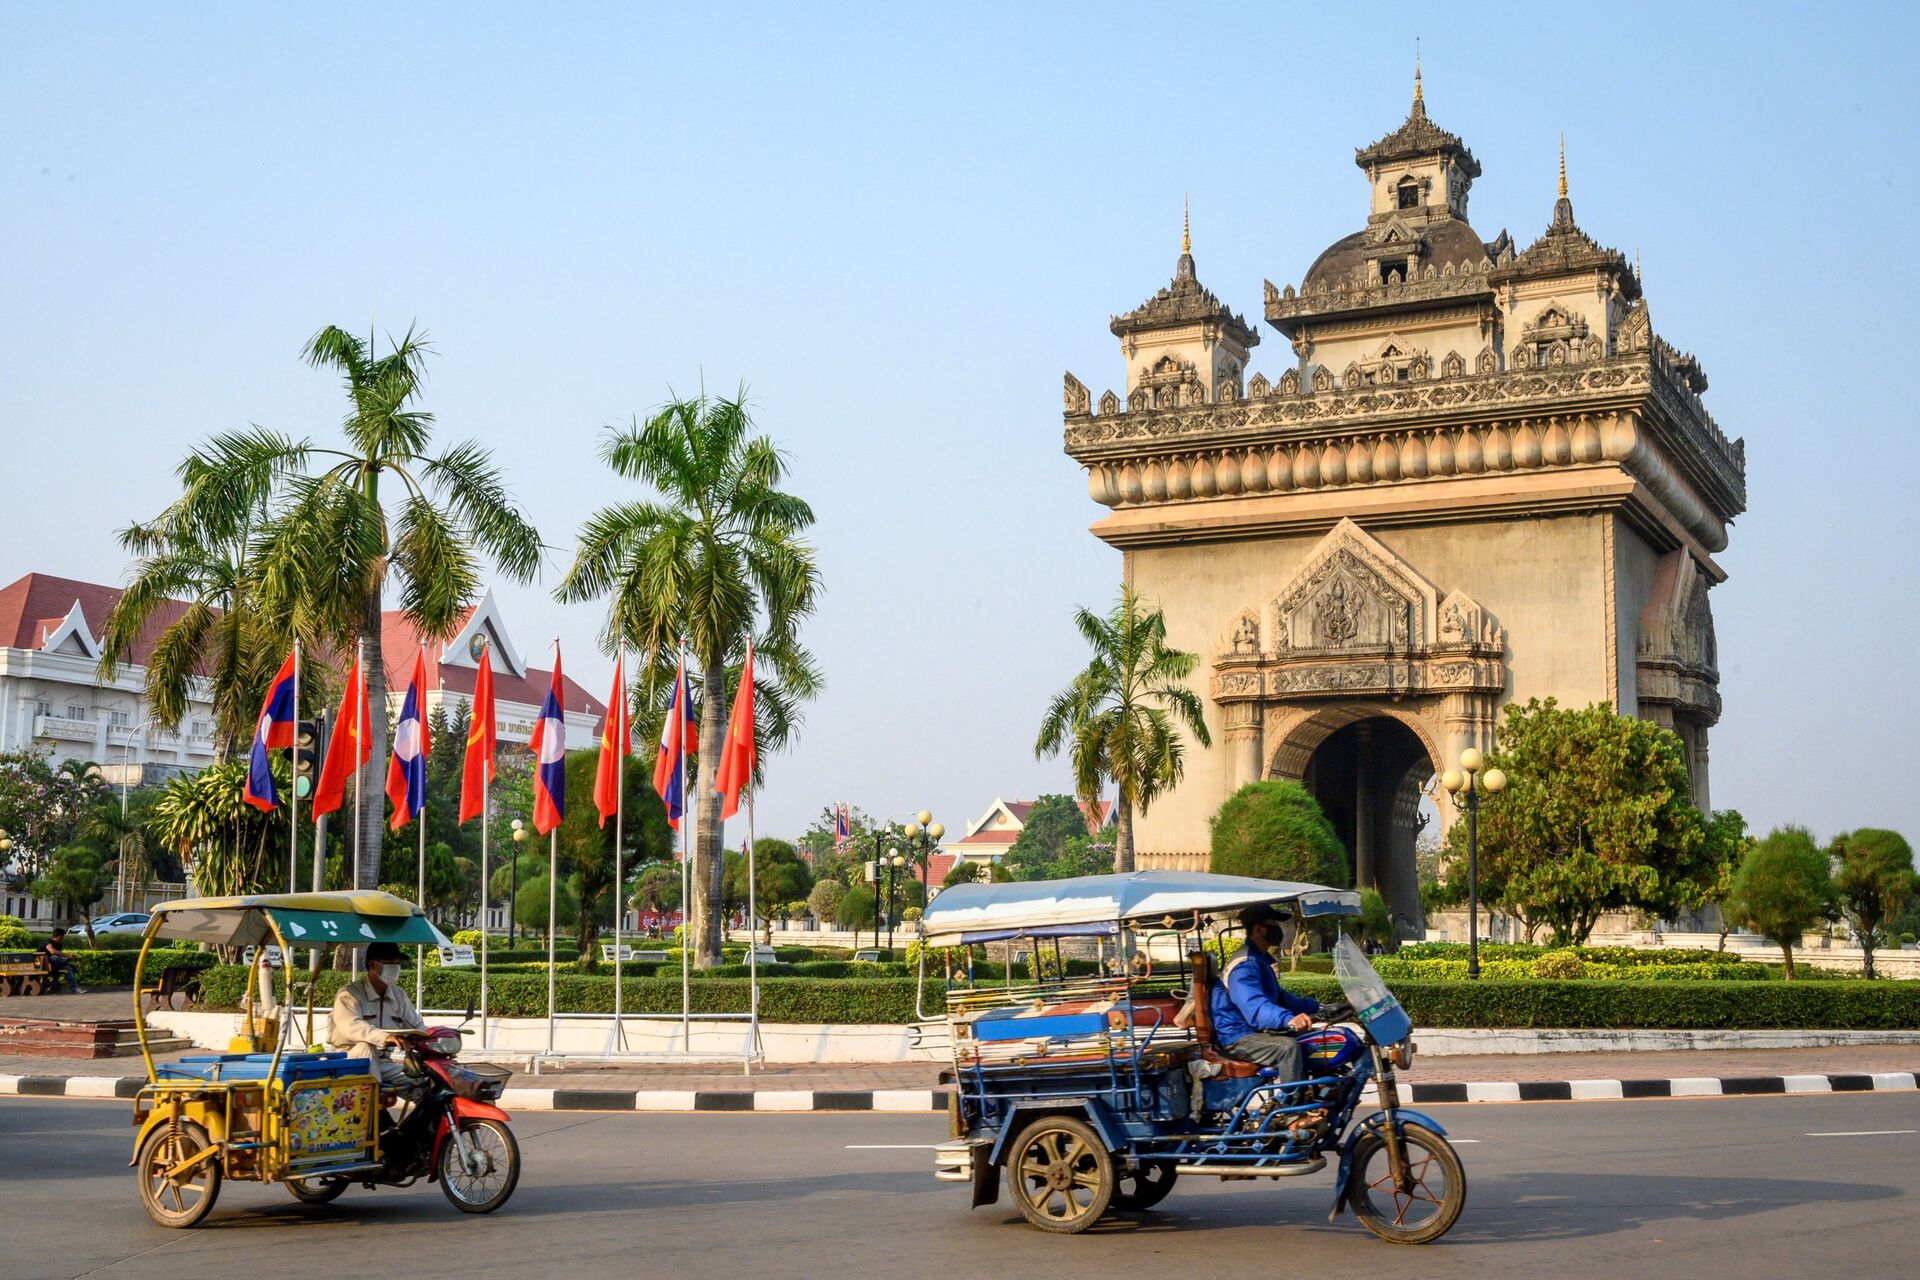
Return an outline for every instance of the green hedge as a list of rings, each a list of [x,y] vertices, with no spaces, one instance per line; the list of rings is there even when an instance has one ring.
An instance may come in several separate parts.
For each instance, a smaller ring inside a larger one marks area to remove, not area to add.
[[[1762,981],[1777,976],[1764,964],[1735,960],[1725,964],[1683,963],[1637,964],[1610,964],[1582,959],[1578,961],[1579,977],[1592,980],[1641,981]],[[1467,979],[1468,959],[1402,959],[1396,956],[1381,956],[1373,959],[1375,970],[1393,986],[1408,980],[1458,981]],[[1482,959],[1480,967],[1482,980],[1542,980],[1534,960],[1511,958]]]
[[[1479,982],[1411,981],[1392,983],[1416,1027],[1920,1029],[1920,983],[1693,981],[1623,982],[1483,979]],[[915,979],[890,977],[867,980],[772,976],[761,980],[761,1014],[768,1022],[901,1024],[915,1020]],[[542,1016],[547,1006],[544,974],[491,974],[488,993],[496,1016]],[[611,979],[562,973],[555,978],[559,1008],[572,1012],[611,1012],[613,995]],[[635,1013],[678,1013],[682,994],[678,976],[626,979],[623,1007]],[[744,977],[700,977],[691,984],[694,1012],[746,1012],[749,984]],[[479,994],[477,971],[441,969],[427,972],[426,999],[429,1007],[462,1009]],[[206,1006],[234,1008],[245,985],[245,968],[219,965],[202,976]],[[1322,975],[1296,974],[1285,980],[1291,990],[1326,1001],[1341,998],[1337,982]],[[318,999],[329,1003],[347,975],[329,971],[320,976]],[[938,1005],[938,991],[929,992],[930,1005]]]
[[[67,948],[63,952],[74,964],[78,982],[84,986],[124,986],[133,984],[138,950],[94,950]],[[175,966],[205,968],[213,965],[218,956],[192,947],[156,948],[148,956],[145,971],[150,982],[157,981],[162,969]]]

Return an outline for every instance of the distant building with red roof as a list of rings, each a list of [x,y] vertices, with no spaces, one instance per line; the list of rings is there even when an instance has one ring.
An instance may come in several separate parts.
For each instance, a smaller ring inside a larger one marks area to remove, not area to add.
[[[143,778],[151,765],[163,773],[199,768],[212,762],[215,743],[209,691],[202,680],[191,682],[189,707],[175,733],[148,723],[144,698],[145,664],[160,636],[188,607],[177,601],[163,602],[140,633],[111,681],[103,681],[98,673],[105,623],[123,593],[122,588],[32,572],[0,589],[0,751],[40,750],[55,758],[98,762],[112,780],[133,769]]]
[[[939,884],[955,862],[964,861],[983,867],[998,863],[1004,858],[1024,828],[1026,818],[1038,801],[1030,800],[1009,802],[997,799],[980,817],[969,825],[965,835],[958,840],[947,842],[931,862],[929,875],[932,883]],[[1092,807],[1082,803],[1082,811],[1086,815],[1090,834],[1099,831],[1112,817],[1112,801],[1102,800]]]

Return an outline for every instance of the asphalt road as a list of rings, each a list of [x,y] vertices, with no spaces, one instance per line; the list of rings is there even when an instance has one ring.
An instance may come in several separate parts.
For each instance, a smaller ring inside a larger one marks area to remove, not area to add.
[[[1460,1142],[1470,1197],[1461,1221],[1445,1240],[1416,1250],[1375,1241],[1348,1218],[1327,1224],[1332,1172],[1280,1183],[1183,1182],[1157,1212],[1111,1216],[1082,1237],[1046,1237],[1001,1207],[968,1212],[965,1187],[933,1182],[928,1145],[945,1136],[942,1116],[725,1114],[651,1115],[527,1114],[516,1121],[526,1162],[517,1196],[493,1217],[471,1219],[452,1210],[437,1187],[349,1193],[330,1207],[299,1206],[282,1189],[230,1183],[202,1228],[176,1233],[151,1225],[134,1197],[126,1104],[25,1098],[0,1100],[0,1275],[12,1280],[89,1276],[652,1276],[690,1280],[997,1275],[1071,1277],[1338,1274],[1330,1268],[1392,1268],[1385,1274],[1658,1277],[1732,1276],[1742,1280],[1893,1273],[1909,1268],[1920,1210],[1920,1093],[1590,1103],[1446,1106],[1431,1110]]]

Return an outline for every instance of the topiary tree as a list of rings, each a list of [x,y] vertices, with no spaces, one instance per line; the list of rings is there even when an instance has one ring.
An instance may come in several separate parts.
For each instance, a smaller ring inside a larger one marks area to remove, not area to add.
[[[871,927],[875,919],[875,891],[869,886],[863,884],[850,887],[840,898],[835,910],[835,923],[839,928],[851,930],[857,934],[860,930]]]
[[[1793,947],[1803,933],[1834,914],[1834,893],[1827,856],[1816,846],[1810,833],[1801,826],[1778,827],[1749,850],[1735,874],[1726,904],[1733,918],[1781,947],[1785,961],[1785,978],[1790,981],[1796,976]]]
[[[1833,882],[1838,908],[1859,939],[1863,954],[1863,973],[1866,978],[1875,978],[1874,950],[1895,940],[1886,927],[1920,891],[1920,875],[1916,875],[1911,847],[1903,837],[1890,830],[1865,828],[1837,836],[1828,849],[1833,868]]]
[[[833,925],[837,919],[839,904],[848,891],[848,886],[838,879],[821,879],[815,883],[808,895],[806,905],[808,910],[818,922],[824,925]]]
[[[1228,798],[1211,820],[1210,868],[1214,873],[1307,882],[1346,887],[1351,881],[1344,847],[1314,797],[1298,782],[1277,780],[1250,783]]]
[[[543,868],[541,873],[530,881],[524,881],[519,885],[515,909],[516,923],[537,933],[544,933],[548,923],[548,876]],[[554,915],[557,926],[570,928],[577,923],[579,916],[579,905],[574,893],[563,877],[559,885],[554,904]]]

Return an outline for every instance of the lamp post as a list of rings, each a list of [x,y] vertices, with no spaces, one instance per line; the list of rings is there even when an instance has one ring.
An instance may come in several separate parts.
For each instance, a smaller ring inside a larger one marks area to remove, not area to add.
[[[516,907],[517,885],[517,869],[521,854],[521,846],[527,838],[527,832],[521,819],[516,818],[511,821],[512,838],[514,845],[510,870],[509,931],[510,942],[517,941],[517,920]]]
[[[929,882],[931,850],[944,836],[944,825],[933,822],[931,811],[923,809],[906,825],[905,832],[908,840],[919,840],[923,899],[922,904],[923,911],[931,895]]]
[[[1506,785],[1506,775],[1498,768],[1486,769],[1483,753],[1475,748],[1469,748],[1461,753],[1458,768],[1445,771],[1441,780],[1442,787],[1454,796],[1466,813],[1468,828],[1469,860],[1469,948],[1468,979],[1476,980],[1480,977],[1477,946],[1477,817],[1482,791],[1489,795],[1500,793]]]
[[[886,861],[887,871],[887,898],[886,905],[887,939],[887,948],[890,954],[894,941],[894,922],[893,899],[896,875],[899,869],[905,865],[907,860],[895,849],[890,851]]]

